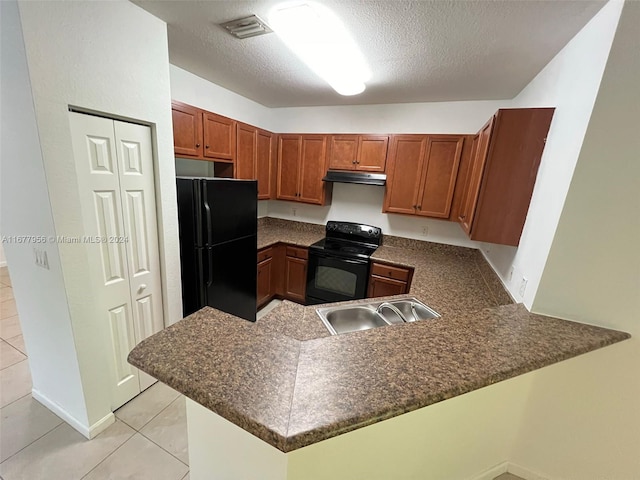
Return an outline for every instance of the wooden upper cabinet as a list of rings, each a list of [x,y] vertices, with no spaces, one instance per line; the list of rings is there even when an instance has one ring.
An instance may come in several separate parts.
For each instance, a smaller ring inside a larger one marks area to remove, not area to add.
[[[425,135],[396,135],[392,137],[387,170],[387,180],[383,208],[383,212],[394,213],[414,214],[416,210],[421,178],[421,168],[426,148],[427,140]]]
[[[440,136],[428,136],[424,164],[422,170],[422,176],[417,211],[418,215],[440,218],[448,218],[450,213],[464,141],[464,137],[460,136],[444,135]]]
[[[299,200],[306,203],[320,204],[324,204],[324,192],[325,186],[322,180],[326,171],[326,155],[327,137],[323,135],[302,135],[302,151],[300,167],[300,173]]]
[[[296,201],[298,197],[299,169],[302,147],[302,137],[299,135],[279,135],[278,142],[278,157],[277,180],[277,199]]]
[[[329,156],[329,169],[344,170],[351,170],[355,169],[358,146],[358,135],[330,135]]]
[[[327,201],[327,187],[322,180],[326,171],[327,135],[288,135],[278,135],[277,199],[296,201],[322,205]]]
[[[358,153],[356,166],[356,170],[376,172],[384,172],[386,164],[389,136],[361,135],[358,140]]]
[[[355,170],[375,172],[383,172],[385,169],[389,136],[384,135],[331,135],[329,138],[329,153],[328,168],[334,170]]]
[[[465,137],[460,135],[394,135],[392,139],[387,170],[387,182],[382,212],[409,214],[448,219],[456,186],[458,170]]]
[[[172,116],[174,143],[174,151],[176,156],[198,157],[202,157],[203,150],[202,145],[203,140],[202,111],[195,107],[172,100]]]
[[[501,109],[482,129],[478,134],[477,146],[467,189],[464,207],[460,216],[461,225],[470,235],[471,239],[485,242],[517,246],[523,229],[547,135],[554,112],[554,108],[533,108],[529,109]]]
[[[249,180],[256,179],[257,175],[257,142],[258,132],[256,128],[246,124],[238,123],[236,137],[237,142],[235,178]]]
[[[257,133],[256,169],[256,178],[258,181],[258,200],[264,200],[272,198],[274,170],[274,135],[270,132],[258,128]]]
[[[231,162],[235,161],[236,147],[236,122],[229,118],[209,112],[203,112],[203,119],[204,141],[204,157]]]

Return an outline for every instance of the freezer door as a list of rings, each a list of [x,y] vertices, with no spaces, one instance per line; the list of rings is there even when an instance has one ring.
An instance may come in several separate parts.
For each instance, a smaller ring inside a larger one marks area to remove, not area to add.
[[[206,304],[223,311],[251,321],[256,321],[257,296],[256,285],[257,270],[256,265],[257,237],[254,235],[205,249],[206,255],[204,261]]]
[[[248,236],[256,235],[257,229],[257,181],[253,180],[210,179],[201,181],[202,209],[202,227],[204,231],[205,245],[212,246]]]

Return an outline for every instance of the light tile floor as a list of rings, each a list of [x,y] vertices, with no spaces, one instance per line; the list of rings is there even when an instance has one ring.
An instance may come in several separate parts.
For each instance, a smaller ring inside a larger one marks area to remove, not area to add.
[[[0,271],[0,476],[4,480],[91,480],[112,479],[189,480],[187,437],[184,396],[160,382],[154,385],[115,412],[116,422],[93,440],[88,440],[31,397],[31,378],[28,363],[28,356],[25,348],[8,271],[4,266]]]

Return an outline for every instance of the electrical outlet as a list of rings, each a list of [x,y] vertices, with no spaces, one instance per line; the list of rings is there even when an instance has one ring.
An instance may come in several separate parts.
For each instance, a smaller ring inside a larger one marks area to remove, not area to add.
[[[422,229],[422,234],[423,236],[427,236],[428,234],[428,226],[423,226]]]
[[[33,249],[35,260],[35,264],[40,267],[48,270],[49,268],[47,253],[45,250],[35,248]]]
[[[292,214],[294,217],[297,216],[297,208],[293,207],[292,208]]]
[[[522,277],[522,278],[519,289],[519,293],[520,297],[524,297],[528,281],[529,280],[525,277]]]
[[[510,270],[508,278],[508,282],[510,282],[512,281],[515,267],[513,265],[510,269]]]

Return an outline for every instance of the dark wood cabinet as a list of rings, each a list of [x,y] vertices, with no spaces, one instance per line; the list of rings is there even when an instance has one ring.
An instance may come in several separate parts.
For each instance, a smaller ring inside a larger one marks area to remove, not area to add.
[[[274,173],[274,151],[275,147],[274,136],[271,132],[257,128],[256,155],[256,173],[255,177],[258,182],[258,200],[267,200],[275,197],[274,192],[274,182],[275,178]]]
[[[554,112],[554,108],[534,108],[530,109],[509,109],[499,110],[480,131],[474,139],[475,146],[471,169],[467,184],[465,197],[459,217],[460,224],[471,239],[485,242],[517,246],[523,229],[547,135]]]
[[[272,299],[275,293],[273,260],[273,250],[270,246],[269,248],[262,250],[258,253],[257,276],[257,301],[258,309]]]
[[[293,301],[304,304],[305,302],[308,258],[308,249],[299,247],[286,246],[285,261],[285,268],[284,297]]]
[[[458,170],[465,137],[461,135],[395,135],[392,139],[387,169],[388,175],[383,207],[383,212],[408,214],[440,218],[449,217],[457,180]]]
[[[235,120],[176,101],[172,101],[172,116],[174,139],[174,152],[176,156],[183,156],[205,160],[220,162],[234,163],[236,155],[236,124]]]
[[[195,107],[172,100],[172,116],[174,143],[174,151],[176,156],[197,157],[202,157],[203,148],[202,147],[203,130],[202,121],[202,111]]]
[[[256,128],[252,126],[238,122],[237,124],[236,139],[237,144],[236,149],[236,165],[234,178],[239,179],[244,179],[249,180],[256,179],[257,173],[257,141],[258,133]]]
[[[229,118],[209,112],[203,112],[203,119],[204,143],[204,157],[231,162],[235,161],[236,147],[236,122]]]
[[[331,135],[329,138],[329,153],[328,168],[335,170],[354,170],[374,172],[383,172],[385,169],[389,137],[385,135]]]
[[[286,135],[278,135],[277,199],[324,205],[328,197],[328,191],[331,187],[326,185],[322,180],[326,170],[326,149],[327,139],[325,135]]]
[[[375,262],[371,265],[367,296],[371,298],[398,295],[408,293],[413,272],[413,270],[405,267]]]

